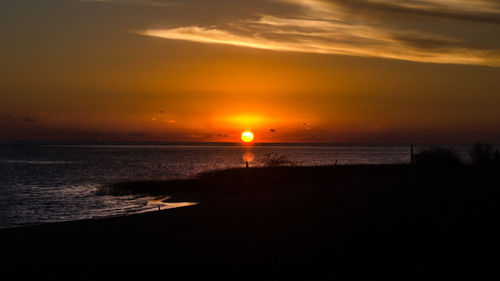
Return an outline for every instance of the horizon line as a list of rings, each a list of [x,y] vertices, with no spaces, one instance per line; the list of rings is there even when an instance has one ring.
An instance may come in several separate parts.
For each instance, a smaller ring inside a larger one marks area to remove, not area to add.
[[[296,145],[301,146],[313,145],[311,146],[332,145],[402,145],[400,146],[407,145],[441,145],[445,146],[458,145],[470,145],[475,142],[446,143],[442,142],[413,142],[415,143],[407,142],[253,142],[249,144],[240,142],[226,142],[204,141],[109,141],[89,140],[85,141],[75,140],[0,140],[0,144],[63,144],[86,145],[215,145],[238,146],[246,147],[257,146],[277,146],[281,145],[290,146]],[[494,142],[491,142],[492,145],[498,145]]]

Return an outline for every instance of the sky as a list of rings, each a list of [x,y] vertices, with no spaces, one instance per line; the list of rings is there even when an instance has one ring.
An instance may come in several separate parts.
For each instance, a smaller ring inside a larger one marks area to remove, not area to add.
[[[500,142],[500,1],[490,0],[210,0],[1,0],[0,8],[0,140],[118,141],[217,142],[239,142],[242,131],[253,131],[256,142],[387,143],[470,143],[476,141]]]

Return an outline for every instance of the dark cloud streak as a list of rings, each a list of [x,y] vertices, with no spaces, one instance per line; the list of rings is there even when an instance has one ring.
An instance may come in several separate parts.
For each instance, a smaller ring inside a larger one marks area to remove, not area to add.
[[[456,39],[452,39],[433,37],[426,34],[422,34],[409,32],[402,32],[398,33],[393,33],[392,38],[396,40],[414,48],[421,49],[441,49],[456,48],[457,45],[462,45],[463,43]]]
[[[362,13],[369,16],[375,16],[378,18],[384,14],[391,16],[398,15],[421,18],[423,17],[437,19],[447,19],[463,21],[468,21],[495,24],[500,24],[500,14],[495,12],[481,12],[468,10],[466,11],[455,9],[438,4],[421,1],[407,1],[419,4],[420,7],[410,7],[401,5],[399,1],[393,1],[379,2],[363,0],[351,0],[347,1],[339,0],[329,0],[328,2],[333,3],[346,9],[351,13],[357,14]],[[495,2],[490,2],[493,4],[498,4]]]

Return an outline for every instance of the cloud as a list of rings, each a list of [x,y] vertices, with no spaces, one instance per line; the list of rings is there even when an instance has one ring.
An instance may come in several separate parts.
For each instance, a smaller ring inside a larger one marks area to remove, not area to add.
[[[397,41],[401,43],[417,49],[421,49],[423,50],[428,49],[451,48],[460,44],[458,40],[453,38],[437,37],[431,35],[425,34],[421,34],[414,32],[396,32],[392,34],[392,38]]]
[[[276,129],[269,129],[270,132],[275,133],[276,131]]]
[[[190,41],[209,44],[221,44],[278,51],[298,52],[385,58],[419,62],[480,65],[500,67],[500,40],[494,36],[500,33],[500,4],[491,0],[468,1],[464,0],[410,0],[406,1],[390,0],[353,0],[349,1],[335,0],[274,0],[288,5],[288,12],[255,14],[217,25],[192,25],[142,30],[137,33],[144,35],[168,39]],[[469,33],[471,31],[491,31],[491,40],[486,44]]]
[[[381,14],[391,15],[406,16],[417,18],[452,19],[454,20],[480,22],[496,24],[500,24],[500,6],[497,1],[487,0],[417,0],[396,1],[394,0],[351,0],[347,1],[339,0],[330,0],[329,3],[346,9],[350,12],[360,13],[364,13],[368,15],[376,15],[380,17]]]
[[[140,33],[143,35],[178,40],[182,40],[206,43],[223,44],[272,50],[293,51],[302,51],[298,48],[296,48],[268,40],[264,38],[241,36],[225,31],[212,28],[208,28],[193,26],[184,27],[169,29],[159,29],[147,30]]]

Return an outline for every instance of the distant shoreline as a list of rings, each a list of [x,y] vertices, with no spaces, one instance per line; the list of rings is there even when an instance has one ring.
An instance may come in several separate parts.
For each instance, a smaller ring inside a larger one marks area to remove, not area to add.
[[[79,145],[86,146],[84,145],[100,146],[104,145],[115,146],[133,145],[142,146],[236,146],[240,147],[265,146],[346,146],[410,146],[411,143],[347,143],[323,142],[309,143],[311,142],[303,143],[302,142],[274,143],[257,142],[250,144],[244,144],[240,142],[183,142],[139,141],[130,142],[120,141],[55,141],[33,140],[6,140],[0,141],[0,145]],[[416,146],[425,146],[425,147],[434,145],[445,146],[470,146],[472,143],[442,143],[438,144],[428,143],[412,143]]]

